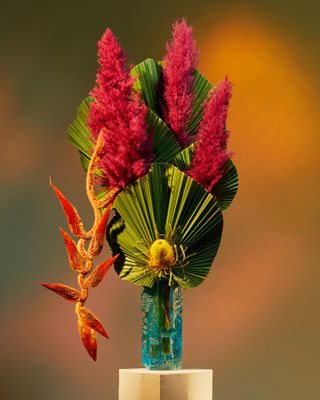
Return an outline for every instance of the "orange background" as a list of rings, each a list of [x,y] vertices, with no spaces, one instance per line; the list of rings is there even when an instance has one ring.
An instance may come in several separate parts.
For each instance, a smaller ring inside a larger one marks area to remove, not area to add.
[[[228,125],[232,133],[230,144],[239,173],[240,188],[234,203],[225,213],[225,225],[222,244],[208,279],[198,288],[185,292],[184,309],[184,368],[214,368],[215,400],[308,400],[320,398],[318,379],[320,348],[318,243],[319,193],[319,78],[320,7],[318,2],[275,2],[229,1],[225,5],[204,1],[122,2],[44,2],[31,1],[3,5],[1,15],[0,107],[1,147],[0,167],[1,189],[1,261],[0,399],[116,399],[118,369],[140,366],[140,335],[142,314],[139,310],[140,288],[119,280],[113,270],[99,287],[91,292],[88,305],[102,319],[111,338],[108,342],[99,337],[97,364],[91,361],[80,344],[72,306],[41,288],[39,282],[62,282],[74,286],[77,277],[68,269],[64,246],[57,227],[65,224],[64,217],[48,184],[48,175],[76,205],[88,226],[93,218],[84,191],[84,179],[77,153],[66,138],[66,131],[74,116],[78,105],[93,85],[96,67],[96,43],[106,26],[111,27],[127,50],[131,62],[138,62],[148,57],[163,58],[164,44],[170,37],[171,23],[180,16],[186,16],[194,28],[201,54],[199,69],[211,81],[217,83],[227,74],[235,85]]]

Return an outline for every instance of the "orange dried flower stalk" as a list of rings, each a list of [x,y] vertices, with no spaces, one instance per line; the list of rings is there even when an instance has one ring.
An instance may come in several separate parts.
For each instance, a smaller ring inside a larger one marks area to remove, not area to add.
[[[110,338],[109,337],[102,324],[100,320],[88,309],[84,307],[80,307],[78,310],[78,315],[80,316],[81,320],[85,322],[88,326],[96,331],[106,338]]]
[[[81,275],[81,287],[84,288],[95,287],[99,284],[114,262],[118,257],[118,255],[112,257],[96,267],[94,271],[89,275],[84,278]]]
[[[100,133],[88,168],[86,180],[86,187],[87,195],[94,211],[94,224],[90,230],[86,232],[82,221],[77,210],[53,183],[50,178],[50,184],[54,191],[65,213],[70,230],[78,239],[77,244],[64,229],[60,228],[61,233],[65,243],[70,267],[76,272],[78,272],[78,283],[80,287],[80,291],[69,286],[60,283],[54,284],[43,283],[42,286],[58,294],[67,300],[76,303],[75,307],[75,311],[78,317],[78,329],[81,341],[92,359],[96,362],[97,354],[97,344],[95,331],[99,333],[106,338],[110,338],[109,337],[100,320],[96,317],[94,313],[85,307],[84,304],[88,297],[88,289],[95,287],[99,284],[114,262],[117,259],[118,255],[111,258],[94,268],[93,263],[94,258],[100,254],[103,247],[106,227],[107,222],[112,203],[120,190],[119,188],[115,188],[106,194],[102,199],[98,200],[94,190],[94,171],[98,164],[103,147],[102,137],[102,133]]]
[[[81,294],[80,291],[69,286],[62,284],[54,284],[42,283],[41,285],[54,292],[58,294],[64,298],[68,301],[75,302],[79,302],[81,298]]]
[[[65,213],[69,226],[70,229],[73,234],[78,237],[82,237],[82,238],[86,236],[83,225],[83,223],[75,207],[70,203],[56,186],[55,186],[52,182],[50,177],[50,184],[54,191]]]
[[[75,271],[82,273],[84,272],[84,269],[80,252],[79,252],[76,244],[68,234],[66,231],[64,231],[60,226],[60,230],[64,240],[66,247],[68,255],[69,263],[70,267]]]

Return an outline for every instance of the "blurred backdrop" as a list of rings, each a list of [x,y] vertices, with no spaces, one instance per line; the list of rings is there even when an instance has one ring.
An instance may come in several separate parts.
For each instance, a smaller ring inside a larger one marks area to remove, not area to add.
[[[48,184],[48,175],[77,206],[88,225],[93,218],[84,191],[84,177],[76,151],[67,141],[66,132],[75,115],[77,107],[93,85],[96,71],[96,44],[107,25],[115,32],[133,64],[148,57],[163,58],[165,42],[170,38],[172,21],[184,15],[193,26],[201,53],[200,70],[210,81],[217,83],[227,74],[235,85],[228,125],[232,133],[230,144],[240,176],[240,189],[237,197],[226,213],[223,240],[213,268],[207,280],[198,288],[185,292],[184,311],[184,368],[214,368],[214,400],[311,400],[320,398],[318,378],[320,364],[319,277],[318,259],[319,243],[319,129],[320,3],[316,1],[253,0],[218,2],[207,0],[145,1],[45,1],[30,1],[1,2],[0,27],[0,124],[1,130],[0,185],[1,257],[0,398],[5,400],[116,399],[118,368],[140,367],[140,287],[119,280],[113,270],[103,284],[90,293],[89,306],[101,317],[111,337],[108,342],[99,337],[97,364],[91,361],[79,342],[73,306],[40,287],[39,282],[62,282],[72,285],[77,277],[68,268],[64,246],[58,230],[59,225],[65,226],[64,216]]]

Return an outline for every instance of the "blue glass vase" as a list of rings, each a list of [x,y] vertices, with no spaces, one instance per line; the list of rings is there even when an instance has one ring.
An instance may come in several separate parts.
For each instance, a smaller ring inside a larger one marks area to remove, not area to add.
[[[174,370],[182,368],[182,309],[183,289],[179,286],[175,284],[169,286],[167,281],[158,280],[153,288],[144,287],[141,297],[141,309],[145,314],[143,319],[142,334],[142,363],[147,369],[154,370]]]

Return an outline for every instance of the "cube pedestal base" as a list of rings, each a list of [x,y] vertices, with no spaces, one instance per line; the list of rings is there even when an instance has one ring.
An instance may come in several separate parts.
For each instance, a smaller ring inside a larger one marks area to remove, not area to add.
[[[184,369],[173,371],[155,371],[144,369],[119,369],[119,400],[213,400],[213,375],[212,370],[206,369]]]

